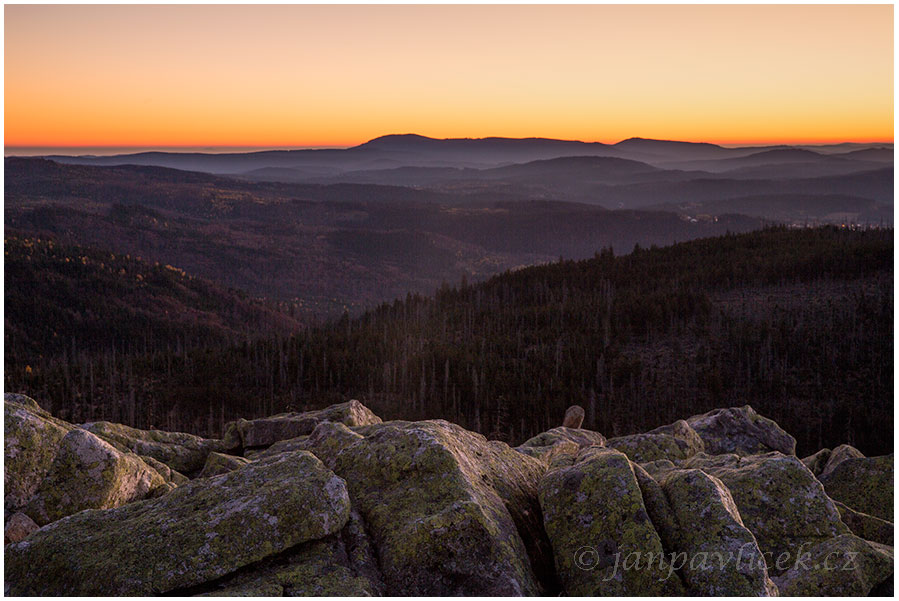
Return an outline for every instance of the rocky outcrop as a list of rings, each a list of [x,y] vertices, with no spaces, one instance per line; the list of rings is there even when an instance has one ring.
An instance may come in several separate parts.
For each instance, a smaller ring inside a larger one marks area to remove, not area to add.
[[[345,425],[341,423],[326,422],[319,423],[309,436],[303,436],[279,442],[253,456],[256,459],[272,456],[282,453],[300,450],[306,450],[313,453],[329,468],[333,469],[340,451],[364,438],[363,436],[351,430]]]
[[[8,518],[5,524],[5,544],[7,544],[21,541],[33,532],[39,529],[39,526],[30,518],[25,514],[21,512],[17,512]]]
[[[34,494],[53,464],[60,442],[74,426],[53,418],[31,399],[22,395],[6,394],[4,406],[4,446],[5,460],[4,489],[5,493],[4,502],[5,512],[12,512],[24,506]]]
[[[557,572],[566,594],[576,596],[674,595],[684,592],[680,579],[667,570],[663,560],[663,546],[646,509],[640,487],[631,463],[625,455],[613,449],[592,447],[580,452],[573,464],[551,470],[540,482],[539,496],[546,529],[553,546]],[[624,560],[639,561],[648,564],[642,569],[625,569]]]
[[[819,478],[829,496],[858,511],[892,522],[893,518],[893,454],[870,458],[862,457],[846,457],[834,465],[830,462]]]
[[[848,445],[798,460],[789,436],[747,407],[718,410],[645,433],[611,439],[582,428],[555,427],[514,448],[441,420],[383,423],[357,400],[314,412],[233,423],[223,441],[105,424],[88,424],[102,436],[54,418],[27,397],[6,395],[6,592],[10,595],[253,595],[257,596],[506,595],[858,595],[890,593],[892,569],[892,488],[892,456],[866,458]],[[844,570],[824,570],[826,561],[843,561]],[[189,481],[175,465],[198,477]]]
[[[690,595],[702,596],[767,596],[776,594],[777,590],[768,576],[766,561],[751,531],[745,526],[735,503],[727,487],[719,480],[698,469],[677,470],[666,473],[661,482],[661,486],[672,509],[677,526],[675,554],[672,558],[672,564],[679,565]]]
[[[832,452],[831,449],[825,448],[820,450],[812,455],[804,458],[801,461],[816,477],[820,475],[828,461]]]
[[[884,544],[892,547],[894,538],[894,523],[860,512],[856,511],[842,503],[835,501],[834,503],[840,513],[841,519],[848,527],[852,533],[866,540]]]
[[[250,460],[243,457],[234,456],[215,452],[211,452],[207,458],[206,462],[201,472],[198,477],[203,478],[224,474],[250,463]]]
[[[802,547],[818,543],[825,539],[849,533],[848,528],[840,521],[840,514],[820,483],[798,458],[773,452],[762,455],[743,457],[736,455],[721,455],[713,457],[698,455],[685,463],[689,466],[700,469],[720,480],[730,492],[746,527],[753,533],[762,552],[770,553],[775,562],[782,556],[795,558]],[[769,569],[773,574],[779,571],[775,565]]]
[[[108,422],[101,421],[83,424],[81,427],[101,438],[121,451],[129,451],[139,455],[151,457],[183,474],[194,474],[202,469],[210,452],[224,450],[223,441],[207,439],[191,434],[156,430],[142,430]]]
[[[108,509],[148,497],[155,488],[163,485],[165,481],[161,475],[137,456],[131,453],[121,453],[107,443],[87,431],[76,428],[70,431],[60,442],[53,464],[23,511],[37,523],[43,525],[86,509]]]
[[[604,436],[598,433],[587,430],[562,427],[558,427],[542,433],[528,440],[516,448],[519,452],[542,460],[548,463],[558,456],[563,455],[576,455],[580,449],[591,446],[605,446],[606,440]]]
[[[375,547],[389,595],[534,595],[552,587],[550,571],[541,571],[541,566],[551,565],[548,543],[544,539],[536,493],[538,481],[545,471],[545,464],[515,451],[503,443],[490,440],[442,420],[419,422],[390,422],[356,429],[364,438],[344,448],[336,457],[335,471],[346,480],[353,503],[362,516]]]
[[[864,454],[854,447],[848,444],[846,445],[840,445],[827,454],[827,459],[817,476],[821,477],[825,477],[833,471],[839,464],[848,459],[853,459],[864,458]]]
[[[377,561],[360,516],[353,510],[347,523],[339,533],[300,545],[287,553],[262,562],[252,570],[237,573],[204,587],[204,596],[350,596],[359,597],[382,596],[386,590],[377,567]]]
[[[348,426],[362,426],[380,423],[381,419],[357,400],[351,401],[326,408],[321,410],[301,413],[287,413],[254,420],[238,420],[227,425],[224,441],[227,450],[267,447],[277,442],[311,434],[319,423],[326,422],[341,423]]]
[[[739,408],[717,409],[701,415],[694,416],[686,420],[690,427],[695,430],[704,443],[706,452],[710,454],[735,453],[741,455],[750,455],[778,451],[787,455],[795,455],[796,440],[783,430],[772,420],[758,415],[752,407],[747,405]]]
[[[890,578],[893,571],[893,548],[869,542],[852,535],[844,535],[823,541],[809,549],[790,563],[790,569],[776,579],[781,595],[797,597],[828,596],[866,596],[879,584]]]
[[[682,419],[673,424],[661,427],[646,433],[613,438],[608,440],[607,445],[625,453],[633,462],[642,463],[664,460],[677,461],[686,459],[705,450],[704,443],[697,433]]]
[[[102,509],[115,507],[160,493],[166,480],[157,470],[132,453],[119,451],[91,433],[50,416],[31,399],[20,395],[7,395],[5,402],[5,482],[6,486],[5,509],[8,515],[19,511],[41,526],[85,509]]]
[[[38,530],[26,540],[6,547],[5,578],[10,595],[154,595],[210,581],[284,550],[338,532],[348,521],[350,504],[344,481],[327,469],[310,453],[298,452],[257,462],[221,476],[193,481],[160,498],[138,502],[107,511],[84,511]]]

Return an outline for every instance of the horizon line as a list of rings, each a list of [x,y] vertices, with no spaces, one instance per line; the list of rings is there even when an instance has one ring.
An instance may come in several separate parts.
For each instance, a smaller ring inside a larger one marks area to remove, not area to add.
[[[717,141],[633,136],[616,141],[586,140],[533,136],[519,137],[507,136],[435,137],[412,133],[386,134],[358,142],[326,143],[280,143],[266,144],[262,143],[242,144],[178,143],[174,144],[160,143],[84,143],[4,144],[4,154],[11,150],[89,149],[108,150],[140,150],[167,149],[176,151],[182,149],[196,152],[200,150],[310,150],[329,149],[333,150],[348,149],[359,146],[380,138],[392,136],[417,136],[433,140],[445,141],[452,140],[477,140],[496,139],[519,140],[538,139],[591,144],[595,143],[613,145],[632,139],[699,144],[711,144],[727,147],[778,146],[821,146],[843,144],[894,144],[894,139],[849,139],[841,138],[819,139],[743,140],[721,140]]]

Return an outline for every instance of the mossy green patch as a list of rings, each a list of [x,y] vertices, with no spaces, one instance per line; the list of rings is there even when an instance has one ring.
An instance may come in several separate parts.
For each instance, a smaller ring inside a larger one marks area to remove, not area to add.
[[[322,538],[341,529],[349,517],[349,499],[344,482],[308,453],[296,452],[253,463],[224,475],[193,481],[155,499],[140,501],[114,509],[84,511],[44,527],[22,542],[6,547],[5,575],[10,595],[152,595],[207,582],[303,542]]]
[[[572,465],[559,467],[548,472],[540,482],[539,495],[546,530],[552,543],[557,571],[566,593],[575,596],[612,595],[655,595],[678,594],[683,592],[679,578],[669,574],[662,563],[663,546],[644,505],[642,493],[630,461],[624,454],[613,449],[593,447],[581,451]],[[642,569],[624,569],[625,562],[637,558],[646,564]]]

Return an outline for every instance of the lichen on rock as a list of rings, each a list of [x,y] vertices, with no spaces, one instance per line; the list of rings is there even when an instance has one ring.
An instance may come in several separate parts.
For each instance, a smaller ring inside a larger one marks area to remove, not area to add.
[[[27,540],[6,546],[5,578],[11,595],[153,595],[214,580],[252,563],[308,541],[319,539],[339,531],[347,522],[351,506],[344,482],[309,453],[295,452],[256,462],[224,475],[192,481],[159,498],[131,503],[114,509],[84,511],[55,522],[32,534]]]
[[[250,459],[216,452],[211,452],[208,456],[202,471],[197,477],[202,478],[215,476],[227,473],[250,463]]]
[[[707,454],[735,453],[741,455],[750,455],[778,451],[786,455],[795,455],[796,440],[772,420],[759,415],[750,405],[739,407],[717,409],[703,414],[690,417],[686,421],[703,441]]]
[[[893,575],[893,548],[866,541],[850,533],[822,541],[803,550],[803,554],[792,563],[790,569],[775,579],[782,596],[800,597],[827,596],[868,596],[874,588]]]
[[[225,450],[222,441],[179,432],[169,432],[158,430],[143,430],[109,422],[99,421],[82,424],[82,428],[98,436],[120,450],[152,457],[180,473],[189,475],[202,470],[209,452]]]
[[[765,559],[751,531],[745,526],[735,503],[727,488],[720,480],[697,469],[676,469],[665,474],[660,483],[672,510],[678,527],[673,560],[680,568],[690,595],[707,596],[767,596],[777,594],[777,589],[769,578]]]
[[[326,421],[341,423],[348,426],[362,426],[381,423],[381,419],[356,399],[315,411],[286,413],[253,420],[238,420],[227,425],[224,440],[226,449],[267,447],[277,442],[311,434],[318,424]]]
[[[633,461],[637,463],[643,463],[662,460],[679,461],[690,457],[705,450],[704,443],[697,433],[682,419],[673,424],[661,427],[646,433],[630,435],[609,439],[607,445],[624,453]]]
[[[158,472],[132,453],[121,453],[103,440],[84,430],[75,428],[62,439],[50,469],[23,511],[39,524],[44,525],[85,509],[107,509],[145,498],[156,488],[164,484],[165,480]]]
[[[345,447],[337,457],[335,471],[346,480],[354,505],[359,511],[374,544],[389,595],[532,595],[542,592],[547,585],[541,583],[539,567],[547,564],[548,545],[539,540],[542,533],[540,511],[536,499],[536,486],[546,464],[516,452],[501,442],[488,442],[484,437],[442,420],[415,422],[389,422],[355,429],[365,438]]]
[[[828,495],[835,500],[839,501],[856,510],[891,522],[893,521],[894,477],[893,454],[876,457],[848,457],[839,462],[830,470],[819,477]]]
[[[605,446],[606,440],[602,434],[588,430],[570,428],[562,426],[554,428],[531,438],[515,448],[517,451],[550,463],[557,457],[561,455],[576,455],[580,449],[590,446]]]
[[[6,512],[14,512],[24,506],[31,498],[53,464],[60,442],[75,426],[53,418],[43,410],[29,397],[7,393],[5,397],[4,410],[4,445],[5,461],[4,484],[4,507]]]
[[[575,596],[610,595],[663,595],[683,593],[680,579],[665,569],[662,542],[647,512],[639,484],[631,463],[624,454],[613,449],[590,447],[579,453],[573,465],[550,470],[540,481],[539,497],[547,533],[552,544],[558,574],[566,593]],[[639,569],[626,569],[626,562],[643,562]]]
[[[774,560],[784,555],[794,558],[800,547],[850,532],[840,519],[840,514],[820,483],[796,456],[771,452],[763,455],[747,456],[727,455],[710,458],[698,455],[685,463],[688,467],[700,469],[720,480],[728,489],[738,509],[744,524],[754,535],[761,550]],[[769,569],[773,574],[778,572],[772,564]]]

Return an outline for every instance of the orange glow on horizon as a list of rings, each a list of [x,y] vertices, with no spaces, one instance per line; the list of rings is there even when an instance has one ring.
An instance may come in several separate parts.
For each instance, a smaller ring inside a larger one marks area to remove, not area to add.
[[[18,147],[252,148],[349,147],[389,133],[414,133],[436,138],[489,137],[542,137],[611,143],[638,137],[740,145],[893,141],[893,6],[770,5],[362,6],[9,5],[5,7],[5,146]]]

